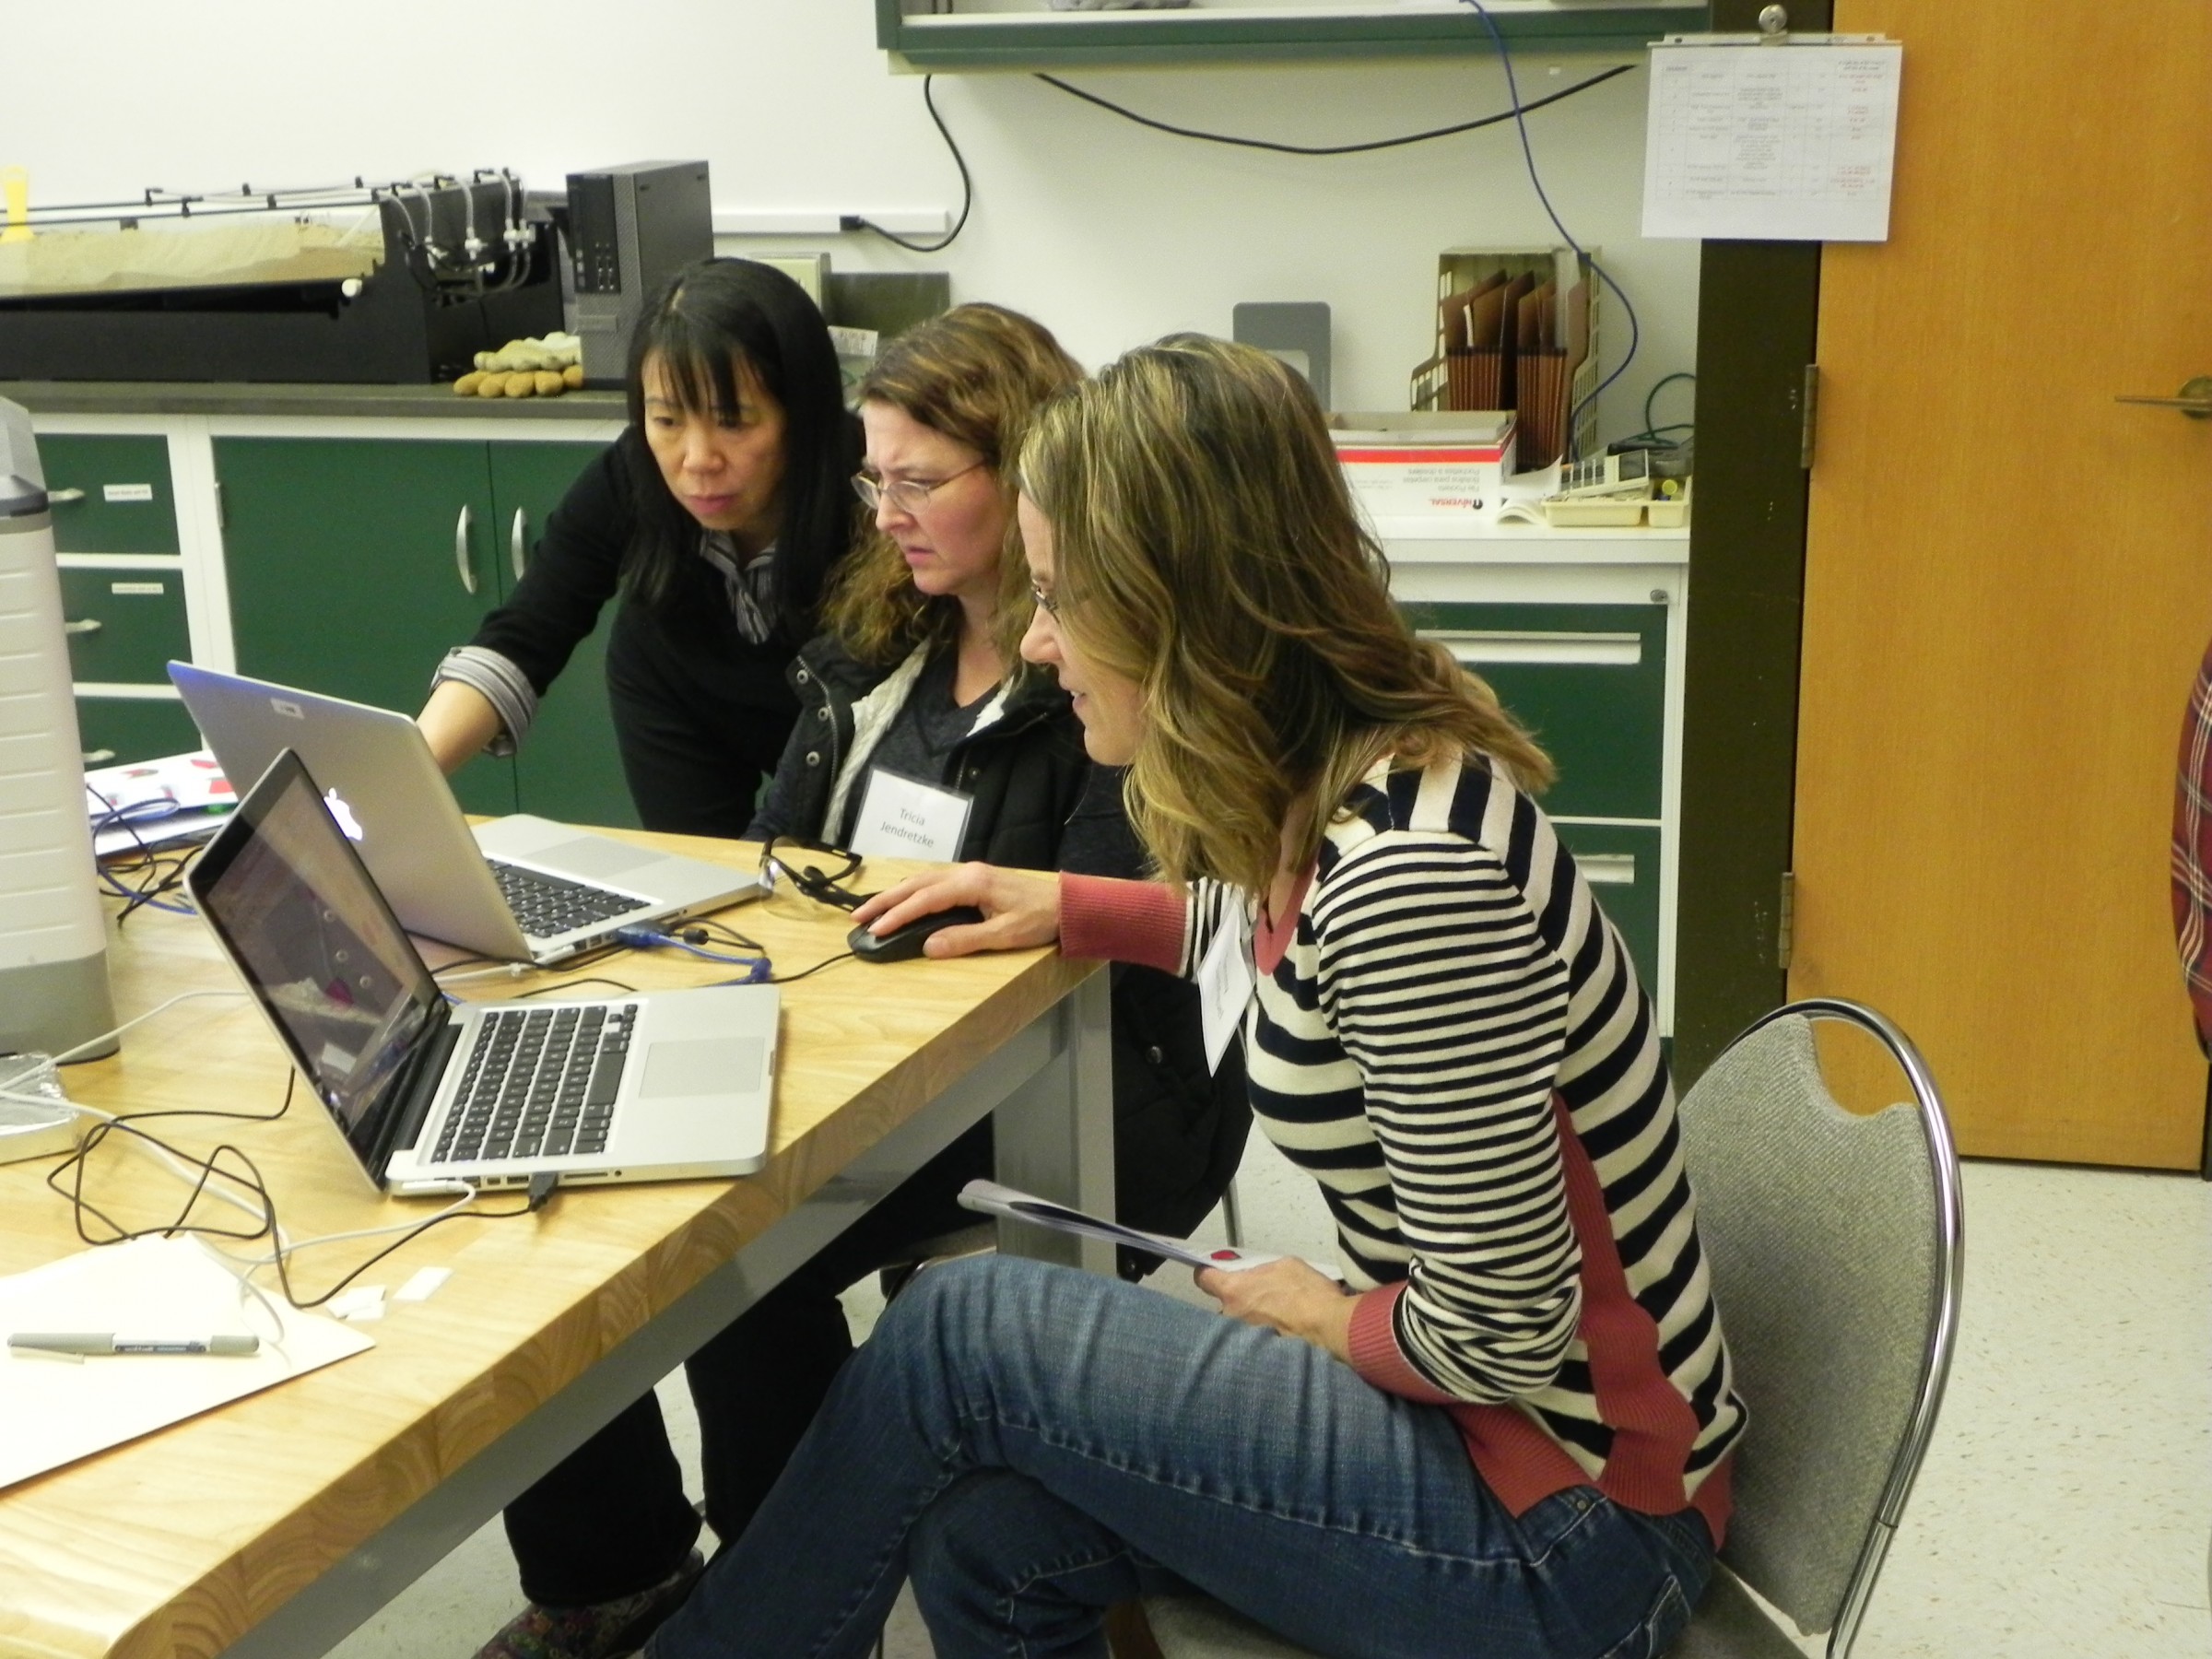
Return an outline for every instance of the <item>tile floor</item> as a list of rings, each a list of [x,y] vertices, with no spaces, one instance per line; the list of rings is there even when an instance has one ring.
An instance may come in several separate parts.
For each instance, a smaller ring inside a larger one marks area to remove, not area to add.
[[[1952,1659],[1972,1653],[2015,1659],[2194,1659],[2208,1649],[2206,1547],[2212,1536],[2212,1187],[2187,1177],[1972,1162],[1966,1167],[1967,1282],[1959,1347],[1937,1434],[1854,1653],[1858,1659]],[[462,1659],[520,1605],[502,1536],[493,1523],[334,1652],[338,1659]],[[1253,1244],[1322,1255],[1327,1227],[1311,1186],[1256,1136],[1240,1182],[1246,1235]],[[927,1637],[907,1604],[887,1632],[887,1659],[931,1659]],[[686,1456],[695,1433],[679,1379],[662,1391]],[[873,1319],[872,1296],[858,1289],[847,1299],[857,1327]]]

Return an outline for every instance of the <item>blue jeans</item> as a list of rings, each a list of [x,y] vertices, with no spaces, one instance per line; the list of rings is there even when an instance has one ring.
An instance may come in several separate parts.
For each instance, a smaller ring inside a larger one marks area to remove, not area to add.
[[[1011,1258],[984,1257],[925,1270],[899,1298],[851,1362],[756,1520],[646,1649],[650,1659],[830,1659],[867,1654],[903,1580],[910,1577],[940,1659],[1103,1655],[1102,1609],[1120,1599],[1196,1587],[1320,1654],[1378,1659],[1644,1659],[1665,1649],[1704,1585],[1712,1548],[1695,1512],[1656,1519],[1620,1509],[1591,1488],[1569,1488],[1514,1518],[1488,1491],[1445,1412],[1382,1393],[1321,1349],[1112,1279]]]

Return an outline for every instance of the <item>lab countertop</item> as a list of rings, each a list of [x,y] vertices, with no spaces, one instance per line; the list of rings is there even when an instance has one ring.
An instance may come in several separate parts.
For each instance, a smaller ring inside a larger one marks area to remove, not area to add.
[[[68,414],[357,417],[405,418],[494,418],[510,420],[620,422],[626,418],[625,395],[615,390],[573,390],[554,397],[491,398],[456,395],[446,382],[418,385],[131,382],[0,382],[0,397],[18,403],[35,415]]]

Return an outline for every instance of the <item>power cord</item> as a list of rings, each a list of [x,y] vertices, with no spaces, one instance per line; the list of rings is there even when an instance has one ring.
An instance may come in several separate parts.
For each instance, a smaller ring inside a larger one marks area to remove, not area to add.
[[[974,187],[967,162],[934,100],[934,75],[925,75],[922,83],[925,107],[957,166],[962,184],[962,203],[955,223],[944,237],[934,242],[915,241],[891,231],[861,216],[850,215],[841,217],[841,230],[868,230],[900,248],[918,253],[935,253],[947,248],[959,237],[968,220],[974,202]]]
[[[1366,153],[1418,144],[1482,129],[1559,102],[1630,71],[1632,65],[1618,65],[1530,103],[1476,119],[1420,132],[1375,140],[1332,146],[1308,146],[1222,134],[1182,126],[1142,114],[1048,74],[1038,73],[1035,78],[1068,95],[1096,106],[1139,125],[1176,136],[1217,144],[1304,157],[1327,157]]]
[[[1525,121],[1526,109],[1518,93],[1517,80],[1510,50],[1492,15],[1481,0],[1463,0],[1477,10],[1493,41],[1505,74],[1515,123],[1530,182],[1555,230],[1580,259],[1588,263],[1593,273],[1614,293],[1628,318],[1630,331],[1628,350],[1616,369],[1571,411],[1565,434],[1568,460],[1578,459],[1576,434],[1581,414],[1628,371],[1640,347],[1641,328],[1632,304],[1618,282],[1595,262],[1568,230],[1548,198],[1538,173]]]

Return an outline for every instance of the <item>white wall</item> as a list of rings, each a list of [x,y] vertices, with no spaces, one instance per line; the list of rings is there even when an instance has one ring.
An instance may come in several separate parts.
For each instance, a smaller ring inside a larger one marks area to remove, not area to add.
[[[874,43],[872,0],[393,0],[363,7],[276,0],[112,0],[95,6],[18,0],[0,25],[0,162],[28,166],[36,200],[111,198],[149,185],[187,189],[394,178],[424,169],[512,165],[534,186],[556,187],[570,168],[661,156],[706,155],[719,206],[870,210],[957,206],[959,180],[924,112],[920,78],[891,75]],[[991,298],[1035,313],[1088,363],[1173,328],[1226,332],[1238,300],[1324,300],[1334,307],[1337,406],[1402,408],[1407,371],[1431,349],[1435,253],[1449,245],[1538,246],[1556,240],[1529,187],[1512,124],[1401,151],[1312,160],[1198,144],[1142,130],[1023,76],[939,76],[936,96],[978,182],[969,229],[947,254],[923,260],[860,234],[817,242],[725,241],[726,253],[826,245],[837,269],[949,268],[957,299]],[[1503,76],[1487,57],[1290,66],[1075,73],[1073,80],[1180,124],[1303,142],[1344,142],[1449,124],[1505,107]],[[1644,323],[1642,353],[1603,407],[1608,437],[1638,428],[1644,387],[1694,359],[1696,244],[1637,240],[1645,76],[1638,71],[1530,118],[1530,130],[1553,202],[1579,241],[1601,247]],[[1521,63],[1524,97],[1535,98],[1621,56]],[[1626,347],[1625,319],[1612,310],[1607,368]]]

